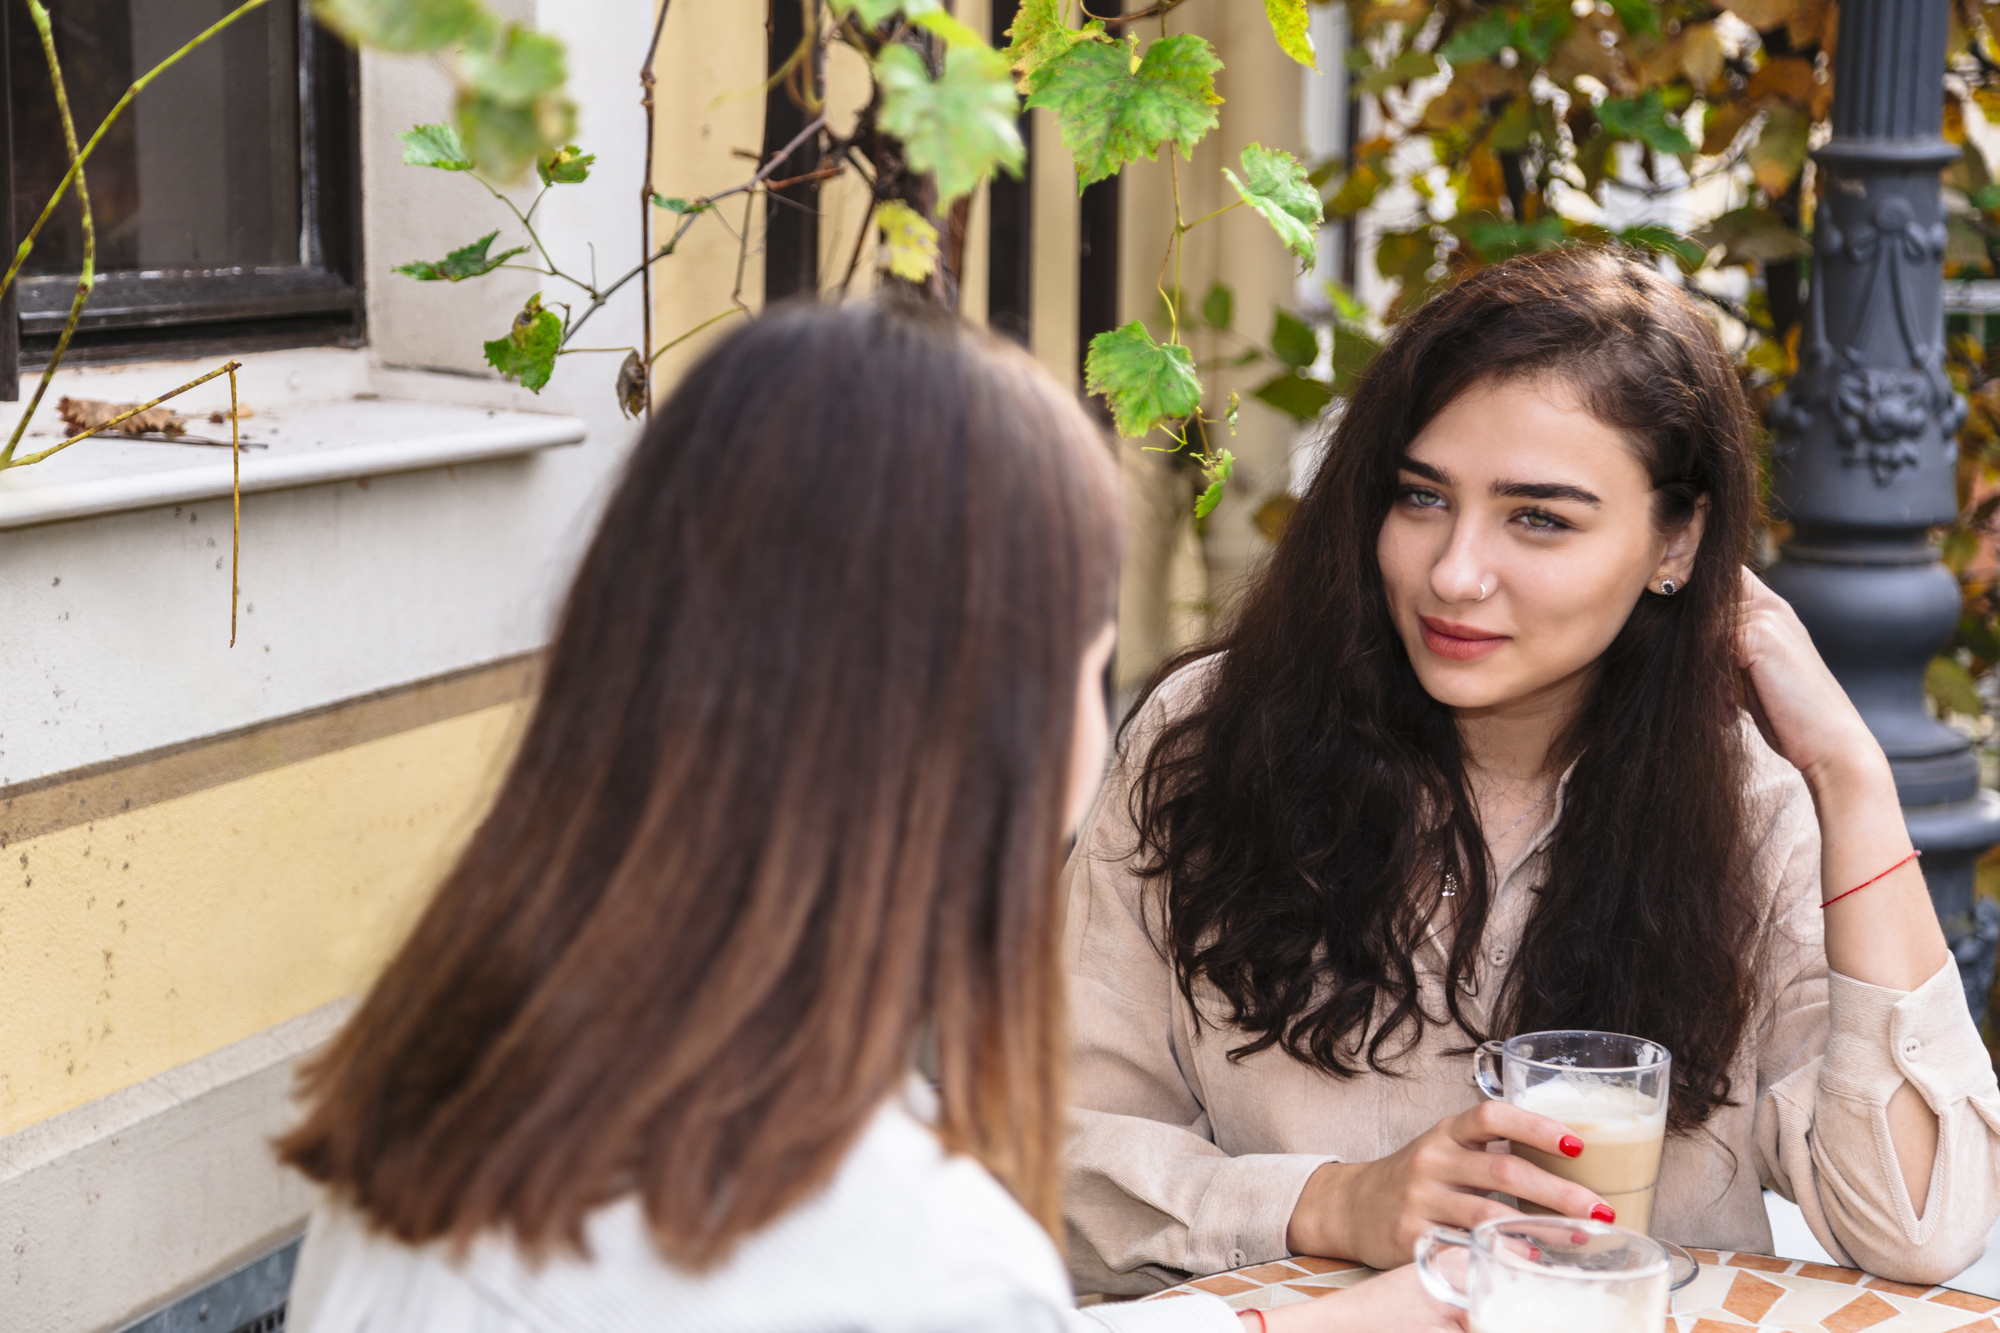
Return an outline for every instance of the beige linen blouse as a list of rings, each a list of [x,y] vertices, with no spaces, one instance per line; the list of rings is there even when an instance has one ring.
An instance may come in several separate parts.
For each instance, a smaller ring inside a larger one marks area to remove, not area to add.
[[[1130,869],[1136,834],[1129,812],[1130,782],[1161,722],[1206,676],[1196,663],[1157,692],[1113,767],[1064,874],[1069,907],[1065,941],[1072,1019],[1071,1128],[1065,1180],[1069,1262],[1079,1292],[1146,1293],[1181,1279],[1284,1256],[1287,1222],[1308,1177],[1322,1162],[1378,1160],[1479,1099],[1458,1029],[1433,1024],[1393,1075],[1335,1079],[1274,1048],[1232,1063],[1226,1053],[1241,1042],[1218,992],[1198,982],[1194,992],[1209,1021],[1197,1022],[1159,949],[1160,887]],[[1687,1245],[1768,1253],[1772,1240],[1759,1188],[1768,1186],[1800,1206],[1815,1236],[1835,1258],[1892,1279],[1933,1284],[1977,1259],[2000,1208],[2000,1091],[1950,962],[1914,992],[1889,991],[1830,972],[1823,952],[1819,878],[1820,840],[1813,804],[1800,775],[1749,728],[1755,877],[1767,899],[1760,1008],[1732,1068],[1735,1100],[1695,1134],[1667,1140],[1653,1218],[1654,1234]],[[1524,927],[1548,832],[1503,869],[1467,1011],[1477,1019],[1499,989]],[[1914,1215],[1890,1142],[1885,1106],[1904,1080],[1914,1085],[1939,1120],[1939,1142],[1925,1215]],[[1416,960],[1428,1012],[1441,1013],[1445,946],[1431,939]]]

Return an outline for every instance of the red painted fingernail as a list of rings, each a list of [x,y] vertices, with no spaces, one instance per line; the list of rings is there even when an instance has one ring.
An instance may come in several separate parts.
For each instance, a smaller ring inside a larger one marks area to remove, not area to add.
[[[1590,1212],[1591,1219],[1606,1224],[1614,1223],[1616,1219],[1615,1211],[1607,1205],[1599,1203],[1593,1206]]]
[[[1559,1147],[1563,1154],[1571,1158],[1579,1157],[1585,1148],[1583,1142],[1576,1135],[1564,1135],[1559,1142]]]

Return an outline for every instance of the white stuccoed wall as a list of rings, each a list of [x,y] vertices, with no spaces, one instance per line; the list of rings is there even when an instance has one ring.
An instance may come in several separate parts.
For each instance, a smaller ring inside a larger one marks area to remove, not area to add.
[[[247,404],[377,393],[574,415],[588,422],[588,443],[532,457],[245,498],[243,514],[243,637],[227,648],[227,574],[214,564],[229,543],[226,501],[114,515],[0,533],[0,756],[0,787],[238,727],[527,650],[545,642],[553,609],[603,494],[637,427],[618,412],[611,389],[618,356],[566,356],[539,398],[496,380],[484,368],[480,342],[502,335],[536,279],[507,271],[472,282],[420,284],[390,271],[395,264],[441,254],[498,226],[503,246],[519,231],[505,209],[465,176],[402,165],[396,131],[449,116],[450,86],[431,60],[364,57],[362,131],[369,347],[247,355],[240,383]],[[635,201],[644,141],[636,75],[651,29],[647,0],[553,0],[512,6],[567,42],[580,145],[599,156],[590,181],[550,192],[535,221],[564,266],[586,271],[594,244],[600,276],[623,271],[640,255]],[[585,340],[595,347],[639,341],[639,285],[635,281],[590,321]],[[64,372],[58,392],[107,397],[103,382],[135,383],[133,367]],[[153,367],[138,377],[158,392],[221,360]],[[214,384],[199,401],[203,411],[227,395]],[[383,367],[451,372],[414,375]]]

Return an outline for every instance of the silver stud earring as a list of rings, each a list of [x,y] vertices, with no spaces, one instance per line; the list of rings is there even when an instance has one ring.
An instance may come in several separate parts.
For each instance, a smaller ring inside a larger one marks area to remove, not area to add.
[[[1679,585],[1674,580],[1668,579],[1662,579],[1659,590],[1663,596],[1671,597],[1675,595],[1679,589]]]

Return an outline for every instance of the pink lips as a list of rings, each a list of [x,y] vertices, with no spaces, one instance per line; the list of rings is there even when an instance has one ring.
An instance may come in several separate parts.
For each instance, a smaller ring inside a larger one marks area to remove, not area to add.
[[[1457,661],[1474,661],[1493,653],[1506,643],[1510,636],[1491,634],[1471,626],[1419,615],[1424,644],[1433,654]]]

